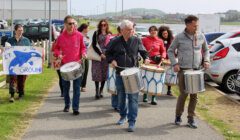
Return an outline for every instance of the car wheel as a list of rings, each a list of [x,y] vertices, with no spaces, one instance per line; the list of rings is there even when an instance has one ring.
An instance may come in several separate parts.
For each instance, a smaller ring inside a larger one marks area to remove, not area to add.
[[[235,86],[234,82],[236,78],[237,71],[232,71],[234,72],[231,72],[224,76],[222,84],[224,89],[228,91],[229,92],[233,93],[235,90]]]

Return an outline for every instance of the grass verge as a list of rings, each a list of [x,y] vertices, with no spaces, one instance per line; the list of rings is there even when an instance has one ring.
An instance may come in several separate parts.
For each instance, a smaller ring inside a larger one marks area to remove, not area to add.
[[[213,87],[207,86],[206,87],[207,91],[203,94],[199,94],[198,99],[198,104],[196,109],[197,113],[198,116],[209,124],[224,136],[226,140],[239,140],[240,138],[240,120],[239,122],[240,115],[239,113],[240,107],[239,105],[231,101],[222,95],[216,92]],[[173,90],[176,96],[179,94],[178,88],[174,86]]]
[[[28,77],[25,84],[25,96],[23,100],[19,101],[17,100],[13,103],[9,103],[8,100],[9,96],[8,91],[8,89],[0,89],[0,99],[1,97],[0,106],[0,139],[3,140],[16,139],[20,139],[21,136],[24,132],[30,121],[34,113],[39,107],[42,101],[44,96],[48,93],[48,89],[53,85],[56,80],[56,72],[51,69],[47,69],[45,66],[43,74],[38,75],[34,75],[28,76]]]

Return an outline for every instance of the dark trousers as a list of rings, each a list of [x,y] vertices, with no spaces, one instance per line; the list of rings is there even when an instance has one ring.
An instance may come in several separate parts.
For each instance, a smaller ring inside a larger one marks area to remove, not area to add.
[[[176,110],[176,116],[181,116],[184,111],[184,107],[186,99],[188,96],[188,94],[184,92],[185,85],[184,80],[184,71],[182,70],[178,73],[179,87],[180,94],[177,101]],[[188,107],[188,118],[193,118],[191,117],[195,116],[195,110],[197,102],[197,94],[190,94],[190,99]]]
[[[89,64],[89,60],[85,59],[83,61],[84,68],[84,72],[82,77],[83,79],[82,80],[81,87],[86,87],[87,78],[88,74]]]
[[[9,92],[13,97],[14,95],[14,93],[17,92],[19,93],[19,97],[20,96],[24,95],[24,87],[26,79],[27,76],[25,75],[10,75],[10,79]]]
[[[60,70],[57,70],[57,72],[59,79],[59,85],[61,92],[61,96],[63,93],[63,85],[61,84],[63,84],[62,80],[63,82],[61,75]]]

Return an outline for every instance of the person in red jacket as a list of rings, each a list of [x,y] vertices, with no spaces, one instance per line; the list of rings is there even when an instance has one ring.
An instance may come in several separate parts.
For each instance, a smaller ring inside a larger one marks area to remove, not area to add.
[[[54,53],[55,57],[57,57],[61,59],[61,65],[63,65],[70,62],[77,62],[81,63],[81,57],[86,58],[86,48],[83,39],[83,35],[79,32],[77,30],[75,26],[76,22],[71,16],[66,16],[64,20],[64,29],[63,33],[59,36],[56,42],[56,45],[54,49]],[[73,114],[75,115],[79,115],[79,104],[80,92],[80,88],[82,77],[80,77],[75,80],[73,80],[73,99],[72,104]],[[69,112],[70,104],[70,98],[69,94],[70,86],[70,81],[65,81],[67,80],[62,79],[63,92],[65,103],[64,112]]]
[[[150,36],[148,36],[142,39],[143,44],[147,51],[148,51],[151,62],[149,63],[154,64],[155,64],[159,67],[164,59],[166,58],[166,52],[163,41],[157,36],[158,30],[156,26],[151,26],[149,29]],[[153,105],[157,105],[156,98],[155,94],[154,96],[153,94],[151,104]],[[147,94],[144,94],[143,98],[143,102],[147,102]]]

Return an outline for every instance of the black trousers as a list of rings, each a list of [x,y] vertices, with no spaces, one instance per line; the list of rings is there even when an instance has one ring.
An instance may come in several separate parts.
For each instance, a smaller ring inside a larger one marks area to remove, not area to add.
[[[88,74],[89,64],[89,60],[85,59],[83,60],[84,70],[83,77],[81,78],[83,78],[81,83],[81,87],[86,87],[87,78]]]

